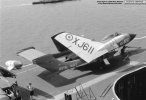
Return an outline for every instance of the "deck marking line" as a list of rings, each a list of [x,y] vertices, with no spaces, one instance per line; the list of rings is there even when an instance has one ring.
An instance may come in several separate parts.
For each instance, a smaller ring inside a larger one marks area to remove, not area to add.
[[[16,7],[20,7],[27,6],[31,6],[33,4],[19,4],[21,5],[16,5],[4,6],[0,7],[1,8],[5,8]]]
[[[38,66],[31,68],[27,70],[20,72],[16,73],[18,74],[16,75],[24,73],[31,70],[38,68]]]
[[[9,81],[5,78],[2,76],[0,76],[0,80],[1,79],[6,82],[9,83]]]
[[[24,65],[22,66],[23,68],[26,67],[33,65],[33,63],[29,63],[31,64]]]
[[[146,36],[142,36],[144,37],[136,38],[135,39],[137,40],[146,38]]]

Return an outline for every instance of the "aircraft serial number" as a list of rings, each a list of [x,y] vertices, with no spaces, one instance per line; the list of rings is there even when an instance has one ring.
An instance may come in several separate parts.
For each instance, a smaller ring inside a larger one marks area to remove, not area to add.
[[[120,46],[123,46],[124,45],[130,41],[130,39],[128,37],[126,38],[117,44]]]
[[[73,35],[69,34],[67,34],[66,37],[67,40],[72,42],[72,43],[80,48],[81,48],[85,51],[86,51],[91,54],[92,54],[93,50],[94,52],[94,47],[90,46],[89,44],[85,42],[79,43],[80,39],[76,38],[78,37],[73,37]]]
[[[64,67],[59,67],[59,71],[62,71],[68,69],[68,67],[66,66],[62,66]]]

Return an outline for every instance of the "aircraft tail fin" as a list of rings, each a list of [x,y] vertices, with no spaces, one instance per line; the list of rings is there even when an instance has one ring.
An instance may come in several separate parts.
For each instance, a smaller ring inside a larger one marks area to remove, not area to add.
[[[53,36],[51,38],[55,45],[58,51],[62,52],[68,50],[68,48],[67,48],[55,39],[56,36],[64,32],[59,32],[61,33],[56,34]]]

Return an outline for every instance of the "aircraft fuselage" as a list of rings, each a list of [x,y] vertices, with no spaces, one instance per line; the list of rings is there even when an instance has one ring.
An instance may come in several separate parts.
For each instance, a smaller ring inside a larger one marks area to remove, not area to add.
[[[113,56],[117,51],[116,49],[117,49],[126,45],[131,41],[133,40],[136,35],[134,34],[124,34],[117,36],[110,40],[106,42],[99,48],[98,47],[99,52],[101,49],[101,51],[107,49],[108,51],[109,52],[94,60],[97,61],[103,61],[103,60]],[[66,65],[68,65],[61,68],[60,67],[60,71],[63,70],[74,67],[78,66],[82,66],[82,65],[87,63],[78,57],[77,58],[79,59],[71,59],[74,61],[69,62],[71,61],[66,62]],[[73,54],[72,52],[71,54]]]
[[[116,49],[117,48],[122,47],[129,43],[129,42],[133,40],[136,35],[134,34],[124,34],[120,35],[110,40],[103,44],[103,46],[100,46],[102,47],[98,49],[101,50],[107,49],[109,52]]]

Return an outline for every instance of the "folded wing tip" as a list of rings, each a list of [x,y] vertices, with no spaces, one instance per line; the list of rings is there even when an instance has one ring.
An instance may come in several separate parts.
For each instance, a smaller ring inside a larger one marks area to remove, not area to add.
[[[34,60],[35,59],[45,55],[45,54],[40,51],[36,50],[35,47],[30,47],[23,49],[18,52],[17,51],[17,55],[22,57],[30,61]]]
[[[23,52],[30,49],[35,49],[35,47],[31,46],[32,47],[28,47],[20,50],[16,53],[18,55]]]

